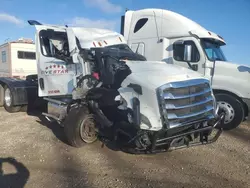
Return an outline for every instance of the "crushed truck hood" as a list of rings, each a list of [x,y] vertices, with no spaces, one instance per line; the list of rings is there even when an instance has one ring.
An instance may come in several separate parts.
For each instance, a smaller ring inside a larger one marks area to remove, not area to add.
[[[126,62],[132,71],[132,74],[127,77],[124,82],[124,83],[128,84],[131,83],[138,84],[144,86],[145,86],[151,89],[155,89],[167,83],[198,78],[202,78],[204,77],[200,74],[190,69],[185,68],[177,65],[167,64],[165,62],[157,61],[128,61]]]

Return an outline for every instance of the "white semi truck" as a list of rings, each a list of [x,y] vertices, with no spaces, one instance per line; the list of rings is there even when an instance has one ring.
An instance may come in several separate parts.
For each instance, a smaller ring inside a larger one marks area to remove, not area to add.
[[[123,34],[128,43],[128,44],[133,51],[143,55],[150,61],[163,61],[167,63],[189,68],[200,73],[211,80],[213,90],[219,106],[226,112],[225,122],[223,128],[228,130],[237,127],[242,121],[246,120],[250,110],[250,67],[245,65],[235,64],[228,62],[220,47],[226,44],[223,38],[213,32],[207,30],[193,21],[181,15],[171,11],[160,9],[143,9],[134,11],[130,10],[125,13],[121,20],[121,34]],[[191,55],[188,59],[188,65],[184,57],[184,53],[185,49],[191,50]]]
[[[186,68],[173,65],[168,65],[160,61],[146,61],[144,56],[134,53],[128,46],[123,36],[115,32],[101,29],[44,25],[36,21],[29,20],[30,25],[36,25],[36,34],[37,80],[34,75],[29,77],[25,80],[10,78],[0,78],[1,90],[1,98],[8,112],[17,112],[22,107],[29,103],[29,97],[33,96],[32,101],[43,100],[47,105],[47,110],[42,114],[49,120],[54,120],[63,126],[69,144],[75,147],[80,147],[88,143],[93,143],[99,136],[111,141],[118,143],[121,148],[133,153],[167,151],[180,148],[212,143],[217,140],[222,131],[221,127],[225,114],[218,108],[208,79],[204,78],[200,74]]]

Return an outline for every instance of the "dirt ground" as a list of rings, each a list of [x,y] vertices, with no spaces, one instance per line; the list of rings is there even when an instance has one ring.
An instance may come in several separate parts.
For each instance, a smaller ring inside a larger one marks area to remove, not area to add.
[[[31,188],[62,188],[71,187],[87,188],[117,187],[121,188],[140,187],[151,187],[155,188],[162,187],[186,187],[211,187],[215,188],[226,187],[250,187],[250,124],[243,124],[238,128],[229,132],[225,132],[216,143],[210,145],[181,150],[153,155],[130,155],[104,147],[99,141],[91,145],[78,149],[68,146],[65,142],[62,128],[54,124],[42,124],[36,116],[29,116],[24,112],[13,114],[6,113],[1,107],[0,112],[0,125],[1,129],[0,134],[0,188],[16,187],[20,188],[24,187]]]

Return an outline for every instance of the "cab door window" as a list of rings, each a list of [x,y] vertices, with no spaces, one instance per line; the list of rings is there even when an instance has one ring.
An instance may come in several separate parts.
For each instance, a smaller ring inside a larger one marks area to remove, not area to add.
[[[41,54],[47,57],[57,57],[64,56],[68,57],[69,55],[69,49],[67,35],[65,32],[59,32],[47,30],[42,30],[39,35],[41,47]]]
[[[173,58],[177,61],[184,61],[184,53],[185,45],[191,45],[192,47],[191,62],[198,62],[200,59],[200,55],[198,50],[195,44],[192,40],[188,40],[181,43],[174,43],[173,46]]]

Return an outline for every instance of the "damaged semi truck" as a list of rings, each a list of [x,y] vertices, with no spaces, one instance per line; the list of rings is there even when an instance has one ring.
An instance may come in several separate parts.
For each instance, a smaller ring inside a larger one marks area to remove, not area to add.
[[[225,41],[220,35],[208,30],[192,20],[180,14],[168,10],[151,8],[135,10],[128,10],[121,18],[121,32],[132,50],[144,56],[151,61],[163,61],[169,64],[173,64],[192,69],[211,80],[213,91],[218,104],[222,108],[225,113],[224,130],[230,130],[238,127],[241,123],[247,119],[250,112],[250,87],[249,83],[250,79],[250,66],[228,62],[221,47],[226,45]],[[192,52],[189,60],[189,64],[187,64],[183,53],[187,44]]]
[[[29,24],[36,27],[36,35],[37,79],[27,77],[27,80],[7,79],[8,81],[1,80],[3,101],[7,98],[12,99],[9,108],[19,108],[28,103],[28,94],[46,102],[47,110],[43,114],[49,121],[54,120],[61,124],[64,129],[68,143],[76,148],[95,142],[99,137],[109,141],[117,143],[121,150],[133,153],[152,153],[172,150],[215,142],[222,132],[221,128],[224,116],[218,107],[208,79],[204,78],[198,73],[183,67],[175,65],[168,65],[160,61],[147,61],[145,57],[133,52],[128,46],[124,37],[120,34],[109,30],[89,28],[43,25],[36,21],[29,20]],[[184,54],[187,58],[190,55],[188,49]]]

